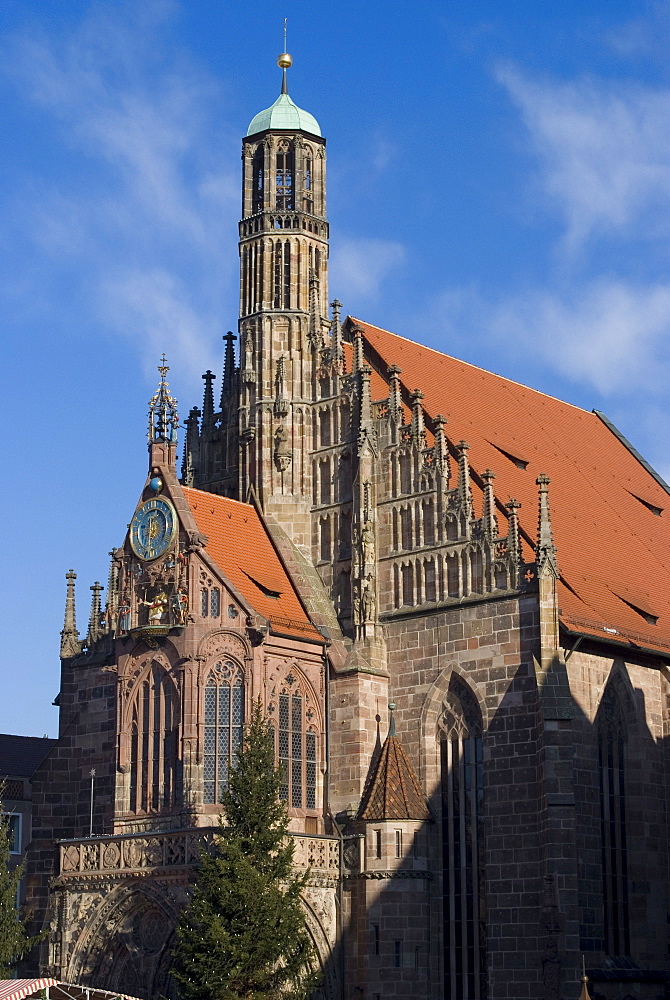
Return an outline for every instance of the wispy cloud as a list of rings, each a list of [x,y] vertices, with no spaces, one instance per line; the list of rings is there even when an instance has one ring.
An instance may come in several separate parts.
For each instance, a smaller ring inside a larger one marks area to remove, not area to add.
[[[69,258],[68,270],[80,278],[78,293],[107,329],[128,337],[146,361],[159,347],[185,362],[187,370],[199,363],[204,340],[212,335],[213,317],[221,303],[225,276],[233,265],[224,258],[225,234],[236,218],[238,190],[236,173],[222,171],[220,163],[234,164],[234,158],[222,154],[226,140],[221,87],[172,46],[161,46],[161,20],[171,18],[172,5],[147,3],[111,9],[96,5],[68,37],[47,35],[38,28],[5,40],[1,59],[18,95],[33,108],[35,119],[56,131],[61,164],[54,170],[50,163],[50,181],[33,174],[16,201],[7,207],[10,216],[19,214],[39,260],[51,272]]]
[[[331,290],[341,297],[346,296],[374,299],[379,295],[384,282],[403,262],[405,255],[404,247],[400,243],[381,239],[365,238],[338,238],[331,252],[330,277]]]
[[[510,65],[497,68],[497,77],[521,111],[529,134],[532,150],[538,157],[537,182],[541,195],[550,197],[562,214],[565,228],[564,248],[573,254],[595,237],[656,237],[668,231],[667,214],[670,204],[670,133],[666,125],[670,117],[670,90],[617,81],[588,78],[568,82],[532,79]]]

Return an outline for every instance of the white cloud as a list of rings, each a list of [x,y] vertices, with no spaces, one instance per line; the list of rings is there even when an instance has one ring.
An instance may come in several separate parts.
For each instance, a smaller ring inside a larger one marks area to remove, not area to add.
[[[529,79],[512,66],[498,68],[497,77],[522,111],[534,151],[539,157],[538,183],[543,194],[549,194],[564,216],[566,249],[573,253],[593,237],[634,235],[639,238],[667,233],[670,199],[670,90],[588,78],[572,82]]]
[[[69,284],[74,276],[84,310],[101,314],[107,328],[123,336],[132,328],[134,345],[144,360],[155,362],[157,341],[169,355],[188,357],[190,368],[203,354],[202,336],[215,337],[211,317],[220,306],[226,275],[232,274],[234,259],[225,254],[227,233],[236,219],[239,187],[234,158],[223,154],[226,131],[219,84],[161,41],[161,21],[169,17],[173,5],[149,2],[138,7],[124,4],[112,11],[96,5],[69,37],[27,31],[4,41],[2,63],[20,97],[31,104],[53,137],[51,152],[60,162],[48,164],[49,178],[32,176],[9,210],[23,219],[22,232],[31,236],[36,259],[50,276],[62,265]],[[234,316],[237,304],[234,299],[229,306]],[[40,282],[37,264],[33,281]]]
[[[486,353],[512,362],[508,367],[513,370],[523,363],[538,370],[559,375],[567,381],[589,387],[603,398],[634,398],[642,392],[663,398],[670,373],[670,284],[636,285],[613,278],[583,283],[564,293],[543,289],[506,297],[495,302],[489,301],[474,287],[444,292],[433,301],[428,315],[418,322],[423,327],[439,331],[441,348],[451,353],[464,352],[472,358],[472,344],[476,344],[480,357],[477,362],[486,364]]]
[[[343,296],[374,298],[379,294],[382,285],[392,271],[401,265],[405,256],[404,246],[397,242],[371,238],[343,238],[339,237],[331,251],[330,266],[330,280],[331,292]],[[349,308],[345,301],[345,309]]]

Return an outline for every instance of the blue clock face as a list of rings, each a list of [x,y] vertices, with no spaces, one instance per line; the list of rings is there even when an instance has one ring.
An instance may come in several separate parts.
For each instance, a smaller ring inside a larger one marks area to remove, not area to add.
[[[175,511],[171,503],[163,498],[155,498],[147,501],[136,511],[130,526],[130,543],[133,550],[138,557],[144,560],[152,560],[163,554],[169,547],[175,535],[177,520]]]

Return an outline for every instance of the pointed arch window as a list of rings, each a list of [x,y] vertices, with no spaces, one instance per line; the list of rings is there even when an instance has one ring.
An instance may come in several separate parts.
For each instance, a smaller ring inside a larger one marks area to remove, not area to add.
[[[621,703],[614,686],[610,685],[606,690],[599,709],[597,731],[598,739],[599,788],[601,823],[601,843],[605,953],[609,956],[627,956],[630,952],[627,856],[626,806],[626,734]]]
[[[292,210],[294,206],[293,192],[294,188],[294,157],[293,150],[289,149],[279,151],[276,155],[276,207],[280,210]]]
[[[445,960],[444,996],[449,1000],[477,1000],[486,996],[485,973],[485,930],[483,800],[482,721],[478,705],[472,692],[460,678],[452,677],[444,703],[440,726],[442,806],[443,916]]]
[[[262,211],[263,207],[264,181],[264,147],[259,145],[254,153],[253,162],[253,205],[252,209],[254,213]]]
[[[287,676],[279,694],[277,741],[277,755],[282,777],[280,796],[291,808],[316,810],[317,792],[317,757],[318,743],[314,709],[310,706],[310,699],[292,671]]]
[[[241,744],[244,719],[244,684],[242,669],[230,659],[216,664],[208,673],[204,691],[204,750],[203,754],[204,800],[206,804],[221,803],[227,785],[230,766],[234,760]]]
[[[158,664],[153,664],[148,674],[139,686],[133,705],[131,719],[130,811],[136,813],[150,813],[169,809],[178,804],[181,794],[178,752],[179,700],[176,687],[168,672]]]

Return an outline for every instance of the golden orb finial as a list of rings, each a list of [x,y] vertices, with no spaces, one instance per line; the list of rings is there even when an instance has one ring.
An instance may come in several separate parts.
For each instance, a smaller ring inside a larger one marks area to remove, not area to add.
[[[292,58],[290,54],[286,52],[282,52],[279,56],[277,60],[277,64],[280,68],[285,69],[290,68],[292,64]]]

